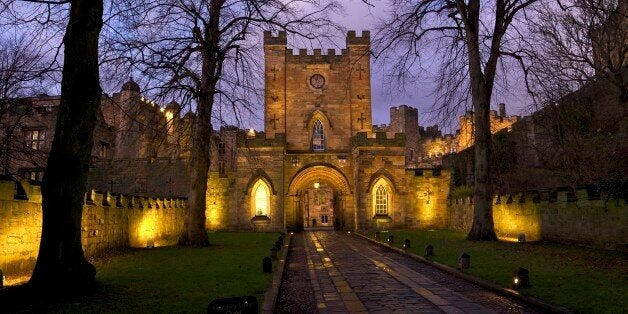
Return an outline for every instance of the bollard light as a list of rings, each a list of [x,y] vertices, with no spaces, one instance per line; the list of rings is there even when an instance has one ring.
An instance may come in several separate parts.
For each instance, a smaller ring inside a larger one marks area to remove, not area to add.
[[[147,244],[146,247],[149,248],[154,248],[155,246],[154,240],[155,239],[151,238],[147,240]]]
[[[403,248],[407,250],[408,249],[410,249],[411,245],[410,246],[410,241],[409,239],[405,239],[404,241]]]
[[[263,263],[263,272],[266,273],[272,273],[272,261],[270,257],[264,257],[262,261]]]
[[[392,245],[394,242],[394,235],[389,235],[388,238],[388,240],[387,240],[390,245]]]
[[[433,256],[434,254],[434,249],[433,245],[429,244],[425,247],[424,255],[427,256]]]
[[[518,242],[521,243],[525,243],[526,241],[525,233],[519,233],[518,236]]]
[[[526,287],[530,285],[529,278],[529,270],[528,270],[524,268],[520,267],[514,271],[513,274],[513,287],[515,288]]]
[[[469,254],[463,252],[459,258],[459,268],[462,269],[468,269],[470,266],[470,255],[467,255]]]
[[[273,259],[278,259],[278,252],[280,250],[276,247],[272,247],[270,250],[270,257]]]

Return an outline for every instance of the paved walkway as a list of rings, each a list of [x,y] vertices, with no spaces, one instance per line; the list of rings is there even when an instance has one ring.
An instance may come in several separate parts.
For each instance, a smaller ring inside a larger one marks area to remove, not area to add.
[[[301,295],[313,293],[315,298],[315,309],[322,313],[337,312],[403,313],[502,313],[538,312],[537,310],[481,288],[429,266],[397,253],[387,250],[355,236],[339,232],[317,231],[296,234],[304,240],[296,239],[292,250],[305,250],[309,287],[304,288],[302,284],[305,279],[301,278],[301,287],[282,283],[277,306],[277,312],[295,312],[295,308],[285,305],[290,302],[284,293],[297,289],[301,291]],[[292,300],[293,304],[303,301],[302,306],[297,312],[314,312],[311,301],[295,296],[298,300]],[[294,277],[294,267],[294,262],[292,270],[288,269],[287,277]],[[290,266],[293,251],[287,260]]]

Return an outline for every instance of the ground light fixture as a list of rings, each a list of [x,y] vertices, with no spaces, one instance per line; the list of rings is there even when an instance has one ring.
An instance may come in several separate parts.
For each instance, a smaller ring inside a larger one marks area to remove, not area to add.
[[[424,254],[426,256],[433,256],[434,254],[434,246],[430,244],[429,244],[425,247]]]
[[[263,272],[266,273],[272,273],[272,261],[270,257],[264,257],[262,260],[263,268]]]
[[[529,278],[529,270],[528,270],[524,268],[520,267],[514,271],[513,274],[513,288],[517,289],[518,288],[522,287],[526,287],[530,285]]]
[[[388,240],[387,240],[390,245],[392,245],[393,242],[394,244],[394,235],[389,235],[388,238]]]
[[[410,249],[411,245],[410,241],[409,239],[405,239],[404,241],[403,248],[407,250],[408,249]]]
[[[462,269],[468,269],[470,266],[470,255],[467,255],[469,254],[463,252],[460,256],[459,259],[459,268]]]

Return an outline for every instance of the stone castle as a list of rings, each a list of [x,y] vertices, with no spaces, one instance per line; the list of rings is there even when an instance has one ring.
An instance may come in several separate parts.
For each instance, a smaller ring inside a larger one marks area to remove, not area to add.
[[[275,36],[268,32],[264,33],[265,82],[264,130],[259,132],[226,126],[214,133],[212,141],[212,161],[208,185],[207,224],[209,229],[254,230],[277,230],[311,228],[355,229],[385,227],[427,227],[439,218],[432,209],[443,205],[449,193],[449,174],[439,169],[443,155],[455,153],[472,145],[473,118],[470,112],[460,118],[460,129],[456,135],[443,135],[437,126],[419,127],[417,109],[404,105],[390,109],[390,125],[373,126],[371,109],[370,34],[365,30],[360,37],[352,30],[346,36],[346,48],[338,53],[331,48],[325,55],[317,48],[310,55],[304,48],[295,53],[287,47],[286,33],[282,32]],[[186,196],[188,187],[187,168],[191,114],[181,115],[181,107],[176,103],[160,106],[142,96],[140,86],[131,79],[116,94],[103,96],[101,114],[96,132],[89,187],[96,190],[143,196]],[[59,97],[42,95],[17,101],[8,116],[2,117],[5,126],[19,124],[11,134],[7,132],[3,168],[5,173],[36,181],[41,179],[45,165],[45,158],[53,137]],[[492,111],[491,118],[495,132],[508,127],[520,119],[516,116],[505,116],[505,106],[501,103],[499,114]]]

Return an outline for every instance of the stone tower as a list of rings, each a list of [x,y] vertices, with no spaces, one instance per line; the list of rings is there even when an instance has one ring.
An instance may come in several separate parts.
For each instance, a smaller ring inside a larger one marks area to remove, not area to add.
[[[360,132],[372,133],[370,74],[370,34],[365,30],[361,36],[357,36],[355,31],[349,31],[346,38],[347,48],[337,55],[335,49],[329,49],[325,55],[320,49],[314,49],[312,55],[305,49],[300,49],[297,54],[286,48],[287,41],[285,32],[281,32],[275,37],[269,32],[264,33],[265,65],[265,115],[264,130],[268,138],[273,138],[280,133],[285,134],[287,151],[305,152],[314,150],[313,131],[315,126],[320,124],[324,134],[324,151],[349,151],[351,147],[351,137]]]
[[[406,105],[402,105],[398,107],[394,107],[390,109],[390,127],[389,131],[393,133],[406,133],[406,163],[409,164],[417,159],[419,151],[419,136],[418,113],[417,109]]]

